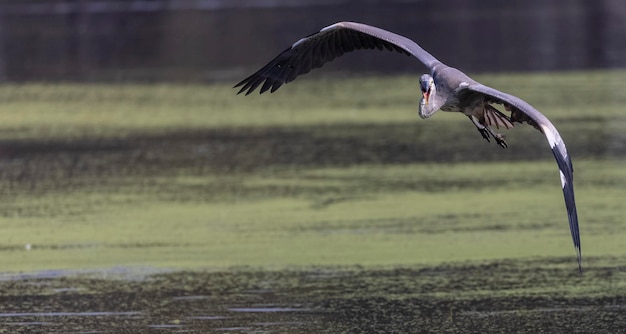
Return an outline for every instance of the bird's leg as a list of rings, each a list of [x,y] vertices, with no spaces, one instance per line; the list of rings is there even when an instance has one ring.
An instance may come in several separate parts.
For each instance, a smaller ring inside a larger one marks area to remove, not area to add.
[[[490,142],[490,135],[489,137],[490,132],[487,129],[487,127],[481,124],[480,123],[476,117],[469,115],[468,116],[468,117],[472,122],[480,133],[484,139]]]
[[[483,138],[490,142],[490,135],[493,137],[498,145],[504,148],[508,147],[503,135],[499,133],[497,133],[491,128],[480,123],[480,121],[474,116],[468,116],[468,117],[476,127],[481,134]]]

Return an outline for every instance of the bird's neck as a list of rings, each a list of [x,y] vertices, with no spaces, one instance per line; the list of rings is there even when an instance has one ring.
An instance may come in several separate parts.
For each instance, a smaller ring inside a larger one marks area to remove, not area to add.
[[[419,116],[423,119],[429,118],[445,104],[446,99],[441,96],[437,91],[435,87],[433,87],[427,104],[424,98],[420,99],[419,110]]]

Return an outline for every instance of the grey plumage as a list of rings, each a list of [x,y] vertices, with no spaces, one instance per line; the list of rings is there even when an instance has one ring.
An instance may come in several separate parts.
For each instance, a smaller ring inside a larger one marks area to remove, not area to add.
[[[503,137],[491,128],[510,128],[516,124],[527,123],[534,127],[545,135],[558,165],[568,217],[570,229],[577,256],[579,270],[582,272],[582,262],[581,247],[573,184],[573,167],[562,138],[552,123],[542,114],[523,100],[479,83],[460,71],[442,63],[410,39],[376,27],[353,22],[340,22],[324,28],[318,32],[300,39],[255,73],[238,83],[234,87],[241,87],[238,93],[250,94],[260,87],[260,93],[276,91],[282,85],[289,82],[313,69],[318,68],[347,52],[363,49],[371,49],[386,50],[412,56],[418,59],[431,71],[420,78],[423,97],[420,102],[419,115],[423,118],[428,118],[438,110],[463,113],[470,119],[484,138],[489,142],[492,137],[501,147],[508,147]],[[509,117],[491,105],[502,105],[506,111],[511,112]]]

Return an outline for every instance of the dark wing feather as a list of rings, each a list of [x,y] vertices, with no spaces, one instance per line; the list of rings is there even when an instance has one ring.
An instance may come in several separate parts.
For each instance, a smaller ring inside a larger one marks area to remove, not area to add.
[[[515,127],[510,118],[510,117],[504,114],[489,104],[485,104],[485,109],[484,107],[482,118],[481,120],[488,126],[499,128],[504,128],[509,129]]]
[[[414,42],[407,38],[382,29],[363,24],[351,22],[340,22],[324,28],[319,32],[301,39],[285,50],[261,69],[237,84],[233,87],[241,87],[237,94],[244,92],[248,95],[260,86],[260,93],[276,91],[282,84],[290,82],[300,75],[306,74],[313,69],[318,68],[347,52],[362,49],[373,49],[393,51],[416,57],[430,69],[440,62],[431,55],[425,51]]]
[[[506,109],[511,111],[511,120],[518,123],[526,122],[532,125],[545,135],[555,158],[560,172],[561,181],[569,222],[570,230],[577,255],[579,269],[582,273],[582,260],[580,239],[577,213],[574,194],[573,181],[573,168],[571,160],[567,152],[565,144],[557,130],[551,122],[542,114],[526,102],[516,97],[478,83],[474,83],[469,85],[466,89],[485,94],[488,101],[503,104]]]

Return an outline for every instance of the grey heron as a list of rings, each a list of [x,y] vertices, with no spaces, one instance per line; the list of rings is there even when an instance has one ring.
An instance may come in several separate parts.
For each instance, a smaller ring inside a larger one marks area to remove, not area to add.
[[[429,118],[438,110],[462,113],[468,117],[486,141],[492,139],[505,149],[507,145],[502,135],[494,131],[493,128],[510,128],[517,124],[527,123],[544,134],[558,165],[570,229],[577,257],[579,271],[582,272],[582,259],[578,220],[573,187],[573,167],[564,142],[554,125],[542,114],[528,103],[517,97],[484,85],[476,81],[457,69],[445,65],[410,39],[374,26],[352,22],[338,22],[297,41],[262,68],[233,87],[241,87],[238,93],[250,94],[260,86],[260,94],[267,91],[274,92],[284,84],[313,69],[318,68],[347,52],[362,49],[388,50],[415,57],[429,69],[430,74],[423,74],[419,80],[422,93],[418,109],[420,118]],[[502,105],[505,111],[510,112],[510,117],[495,108],[493,104]]]

